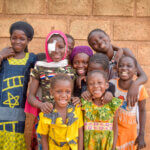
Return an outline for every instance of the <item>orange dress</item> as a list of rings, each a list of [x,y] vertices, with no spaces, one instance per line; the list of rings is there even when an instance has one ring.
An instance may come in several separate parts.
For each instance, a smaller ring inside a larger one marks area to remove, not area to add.
[[[118,114],[119,117],[118,122],[118,133],[117,146],[117,150],[135,150],[136,148],[136,146],[134,144],[137,137],[138,131],[137,124],[138,126],[138,114],[139,116],[138,107],[138,103],[136,103],[134,107],[129,107],[128,108],[126,99],[127,93],[129,91],[120,89],[118,82],[118,79],[114,79],[109,81],[115,85],[115,97],[119,98],[123,100],[123,104],[122,105],[119,109]],[[139,93],[138,97],[139,101],[145,100],[148,96],[148,95],[143,85],[141,85],[139,89]]]

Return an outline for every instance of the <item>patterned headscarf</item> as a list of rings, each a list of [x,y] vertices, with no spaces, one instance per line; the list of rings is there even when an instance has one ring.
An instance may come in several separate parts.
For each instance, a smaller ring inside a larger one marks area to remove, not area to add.
[[[64,33],[60,32],[62,31],[57,31],[55,30],[51,32],[47,35],[47,37],[45,43],[46,56],[47,62],[52,62],[53,61],[49,55],[48,50],[48,45],[47,41],[51,38],[52,35],[57,34],[58,34],[64,39],[66,47],[65,45],[65,54],[63,58],[62,59],[63,61],[66,57],[68,45],[67,38]]]
[[[92,56],[93,54],[93,53],[92,49],[88,46],[76,46],[73,50],[70,56],[71,63],[73,60],[74,56],[78,54],[79,53],[84,53],[88,55],[88,56]]]

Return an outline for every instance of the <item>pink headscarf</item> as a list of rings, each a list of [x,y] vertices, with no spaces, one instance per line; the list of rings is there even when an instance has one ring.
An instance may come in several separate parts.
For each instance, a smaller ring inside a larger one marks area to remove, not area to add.
[[[67,38],[64,33],[63,33],[60,31],[55,30],[51,32],[47,35],[45,43],[46,56],[47,62],[53,62],[53,61],[49,55],[48,50],[48,46],[47,42],[50,38],[52,35],[57,34],[58,34],[64,39],[66,47],[65,45],[65,54],[63,58],[61,59],[64,60],[66,58],[68,46]]]

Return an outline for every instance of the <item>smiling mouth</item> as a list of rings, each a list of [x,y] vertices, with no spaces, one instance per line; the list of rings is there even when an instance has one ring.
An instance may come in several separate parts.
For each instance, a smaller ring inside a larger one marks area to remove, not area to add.
[[[126,72],[121,72],[121,75],[126,76],[129,74]]]
[[[64,104],[68,103],[67,100],[60,100],[59,103]]]
[[[76,71],[80,74],[84,74],[85,71],[82,69],[80,71],[80,69]]]

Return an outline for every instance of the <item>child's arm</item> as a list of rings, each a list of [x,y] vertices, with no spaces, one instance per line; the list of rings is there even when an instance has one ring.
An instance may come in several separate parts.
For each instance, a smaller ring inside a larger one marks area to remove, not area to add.
[[[135,145],[137,144],[137,149],[141,149],[147,146],[146,145],[144,138],[145,130],[146,116],[146,111],[145,107],[146,103],[146,100],[143,100],[138,102],[139,106],[139,119],[140,129],[138,137],[136,138]]]
[[[78,150],[83,150],[83,127],[80,127],[79,130],[78,144]]]
[[[49,149],[48,140],[48,135],[41,135],[41,138],[42,150],[48,150]]]
[[[52,104],[48,102],[44,102],[44,103],[40,101],[39,102],[36,98],[36,94],[39,86],[39,80],[38,80],[33,77],[31,78],[31,82],[29,90],[29,95],[28,99],[27,99],[30,104],[34,107],[38,108],[44,113],[50,113],[53,108],[53,105]]]
[[[117,110],[115,115],[114,118],[113,125],[114,137],[112,150],[115,150],[118,136],[118,110]]]

